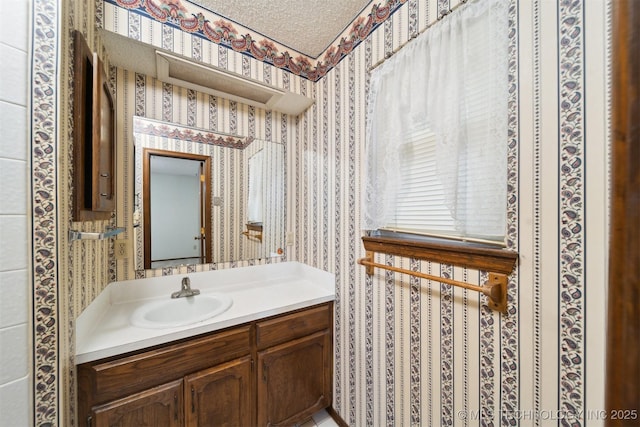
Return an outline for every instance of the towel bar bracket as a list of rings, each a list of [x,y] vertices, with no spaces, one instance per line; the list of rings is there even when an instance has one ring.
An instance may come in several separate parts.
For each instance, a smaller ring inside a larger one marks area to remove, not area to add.
[[[105,231],[101,233],[95,232],[88,232],[73,230],[69,230],[69,243],[77,240],[102,240],[110,238],[115,236],[127,230],[126,228],[120,227],[117,228],[108,226]]]
[[[491,288],[490,293],[488,296],[488,307],[498,312],[507,313],[507,298],[508,278],[505,274],[489,273],[488,282],[483,286]]]

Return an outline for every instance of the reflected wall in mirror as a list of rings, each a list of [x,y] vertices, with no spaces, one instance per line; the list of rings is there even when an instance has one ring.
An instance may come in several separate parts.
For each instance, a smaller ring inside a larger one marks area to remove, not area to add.
[[[135,164],[134,225],[135,243],[135,270],[193,264],[226,262],[264,258],[282,255],[285,239],[284,173],[285,163],[284,144],[250,138],[243,138],[134,116]],[[164,166],[157,182],[151,178],[154,153],[164,160],[185,158],[208,159],[210,166],[203,164],[205,178],[197,196],[189,198],[199,212],[175,213],[188,202],[183,200],[188,192],[195,194],[193,180],[181,178],[190,172],[171,172]],[[184,230],[180,246],[173,236],[173,247],[183,246],[188,249],[176,254],[166,251],[168,243],[162,243],[154,249],[154,225],[161,229]],[[192,181],[191,190],[180,190],[180,195],[169,195],[174,191],[178,181]],[[204,221],[196,235],[188,224]],[[210,230],[205,230],[208,223]]]

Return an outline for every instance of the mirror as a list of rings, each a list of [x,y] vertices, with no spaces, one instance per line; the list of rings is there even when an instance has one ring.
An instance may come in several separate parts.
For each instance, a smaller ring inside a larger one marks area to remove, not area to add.
[[[285,244],[284,187],[285,151],[283,144],[251,138],[245,138],[134,116],[135,163],[134,202],[135,269],[140,270],[206,263],[218,263],[281,256]]]

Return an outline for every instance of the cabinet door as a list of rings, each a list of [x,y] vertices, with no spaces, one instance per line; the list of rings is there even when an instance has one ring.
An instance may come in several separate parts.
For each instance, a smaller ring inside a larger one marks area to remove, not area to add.
[[[331,393],[332,357],[330,332],[326,330],[258,352],[258,385],[257,390],[258,410],[258,426],[266,426],[289,425],[302,421],[317,411],[328,406],[331,401]]]
[[[187,426],[248,426],[253,425],[252,406],[253,398],[251,378],[251,358],[247,356],[185,377],[185,418]]]
[[[92,411],[96,427],[126,427],[133,426],[140,427],[144,426],[155,427],[165,426],[178,427],[183,425],[183,385],[182,380],[177,380],[127,397],[94,407]]]

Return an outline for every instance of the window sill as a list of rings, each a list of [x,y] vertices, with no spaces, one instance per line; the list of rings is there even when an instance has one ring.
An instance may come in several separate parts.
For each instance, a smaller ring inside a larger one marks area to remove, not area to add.
[[[399,236],[363,236],[362,240],[366,251],[390,254],[405,257],[425,260],[491,272],[500,274],[509,275],[513,269],[518,258],[518,253],[509,250],[497,248],[484,244],[425,237],[405,237],[406,235]]]

